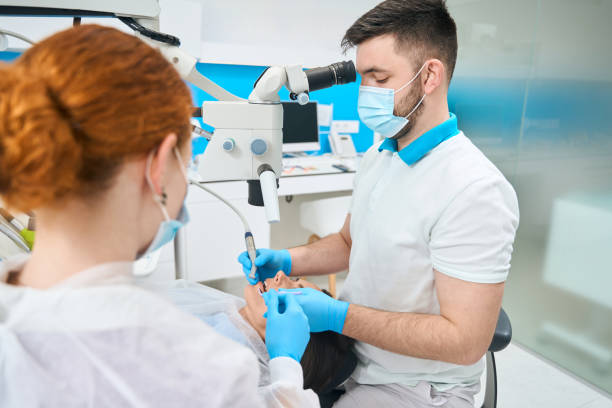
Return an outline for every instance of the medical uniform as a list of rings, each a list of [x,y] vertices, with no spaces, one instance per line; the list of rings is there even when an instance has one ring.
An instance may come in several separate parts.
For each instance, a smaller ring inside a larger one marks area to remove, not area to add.
[[[133,263],[112,263],[93,267],[69,278],[46,291],[0,283],[0,363],[3,378],[0,384],[0,406],[25,408],[32,407],[242,407],[285,406],[306,407],[319,406],[315,392],[303,389],[301,366],[291,358],[279,357],[269,362],[269,386],[259,387],[259,369],[257,359],[251,350],[219,334],[196,318],[181,311],[160,295],[135,285],[131,277]],[[0,272],[0,282],[5,282],[10,271],[22,269],[28,258],[20,257],[2,265]]]
[[[398,153],[396,140],[387,139],[372,147],[364,156],[356,176],[351,209],[350,231],[352,242],[348,276],[339,298],[349,302],[387,311],[440,314],[440,307],[435,290],[434,269],[451,277],[471,282],[496,283],[505,281],[509,271],[512,248],[519,217],[517,199],[513,188],[500,172],[458,128],[456,116],[451,114],[448,120],[427,132]],[[396,354],[358,341],[355,348],[360,361],[352,377],[355,384],[383,385],[398,384],[401,389],[421,392],[424,384],[433,391],[465,399],[466,389],[476,392],[483,369],[483,361],[466,366]],[[388,392],[402,395],[395,389]]]

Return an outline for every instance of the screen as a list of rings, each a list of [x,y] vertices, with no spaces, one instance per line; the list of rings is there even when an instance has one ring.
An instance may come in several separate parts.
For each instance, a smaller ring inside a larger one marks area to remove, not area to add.
[[[296,102],[283,102],[283,144],[306,143],[318,143],[319,139],[317,113],[317,102],[309,102],[305,105],[301,105]]]

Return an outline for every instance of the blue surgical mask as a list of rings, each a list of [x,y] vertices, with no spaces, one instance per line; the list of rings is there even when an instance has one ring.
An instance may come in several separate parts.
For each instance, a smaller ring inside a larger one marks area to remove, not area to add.
[[[393,113],[395,105],[395,94],[401,91],[413,82],[420,74],[426,64],[422,66],[413,78],[398,89],[385,88],[366,86],[360,86],[359,90],[358,107],[358,113],[361,120],[367,127],[385,137],[389,138],[395,135],[405,126],[409,123],[408,117],[414,113],[424,100],[425,93],[413,109],[404,117],[395,116]]]
[[[144,252],[141,257],[154,252],[173,240],[178,230],[187,224],[189,220],[189,215],[184,201],[176,220],[170,219],[165,206],[165,198],[155,193],[153,185],[150,178],[150,169],[152,158],[152,153],[147,160],[146,171],[146,179],[149,186],[153,192],[154,199],[159,206],[164,217],[152,242]],[[188,186],[189,184],[187,174],[178,150],[175,147],[174,151],[184,176]]]

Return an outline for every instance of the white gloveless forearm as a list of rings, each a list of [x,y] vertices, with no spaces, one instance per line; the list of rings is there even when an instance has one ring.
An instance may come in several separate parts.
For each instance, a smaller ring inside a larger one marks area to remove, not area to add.
[[[350,253],[350,246],[340,233],[334,233],[323,238],[311,244],[289,249],[292,260],[291,276],[301,276],[324,275],[336,273],[348,269]]]

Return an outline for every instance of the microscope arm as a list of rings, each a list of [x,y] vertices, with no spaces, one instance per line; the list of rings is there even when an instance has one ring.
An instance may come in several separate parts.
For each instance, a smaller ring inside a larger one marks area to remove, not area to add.
[[[231,93],[207,78],[197,71],[196,67],[197,59],[176,46],[166,44],[151,40],[140,35],[141,39],[154,47],[158,48],[160,52],[175,68],[183,78],[204,91],[219,101],[243,101],[245,100]]]

